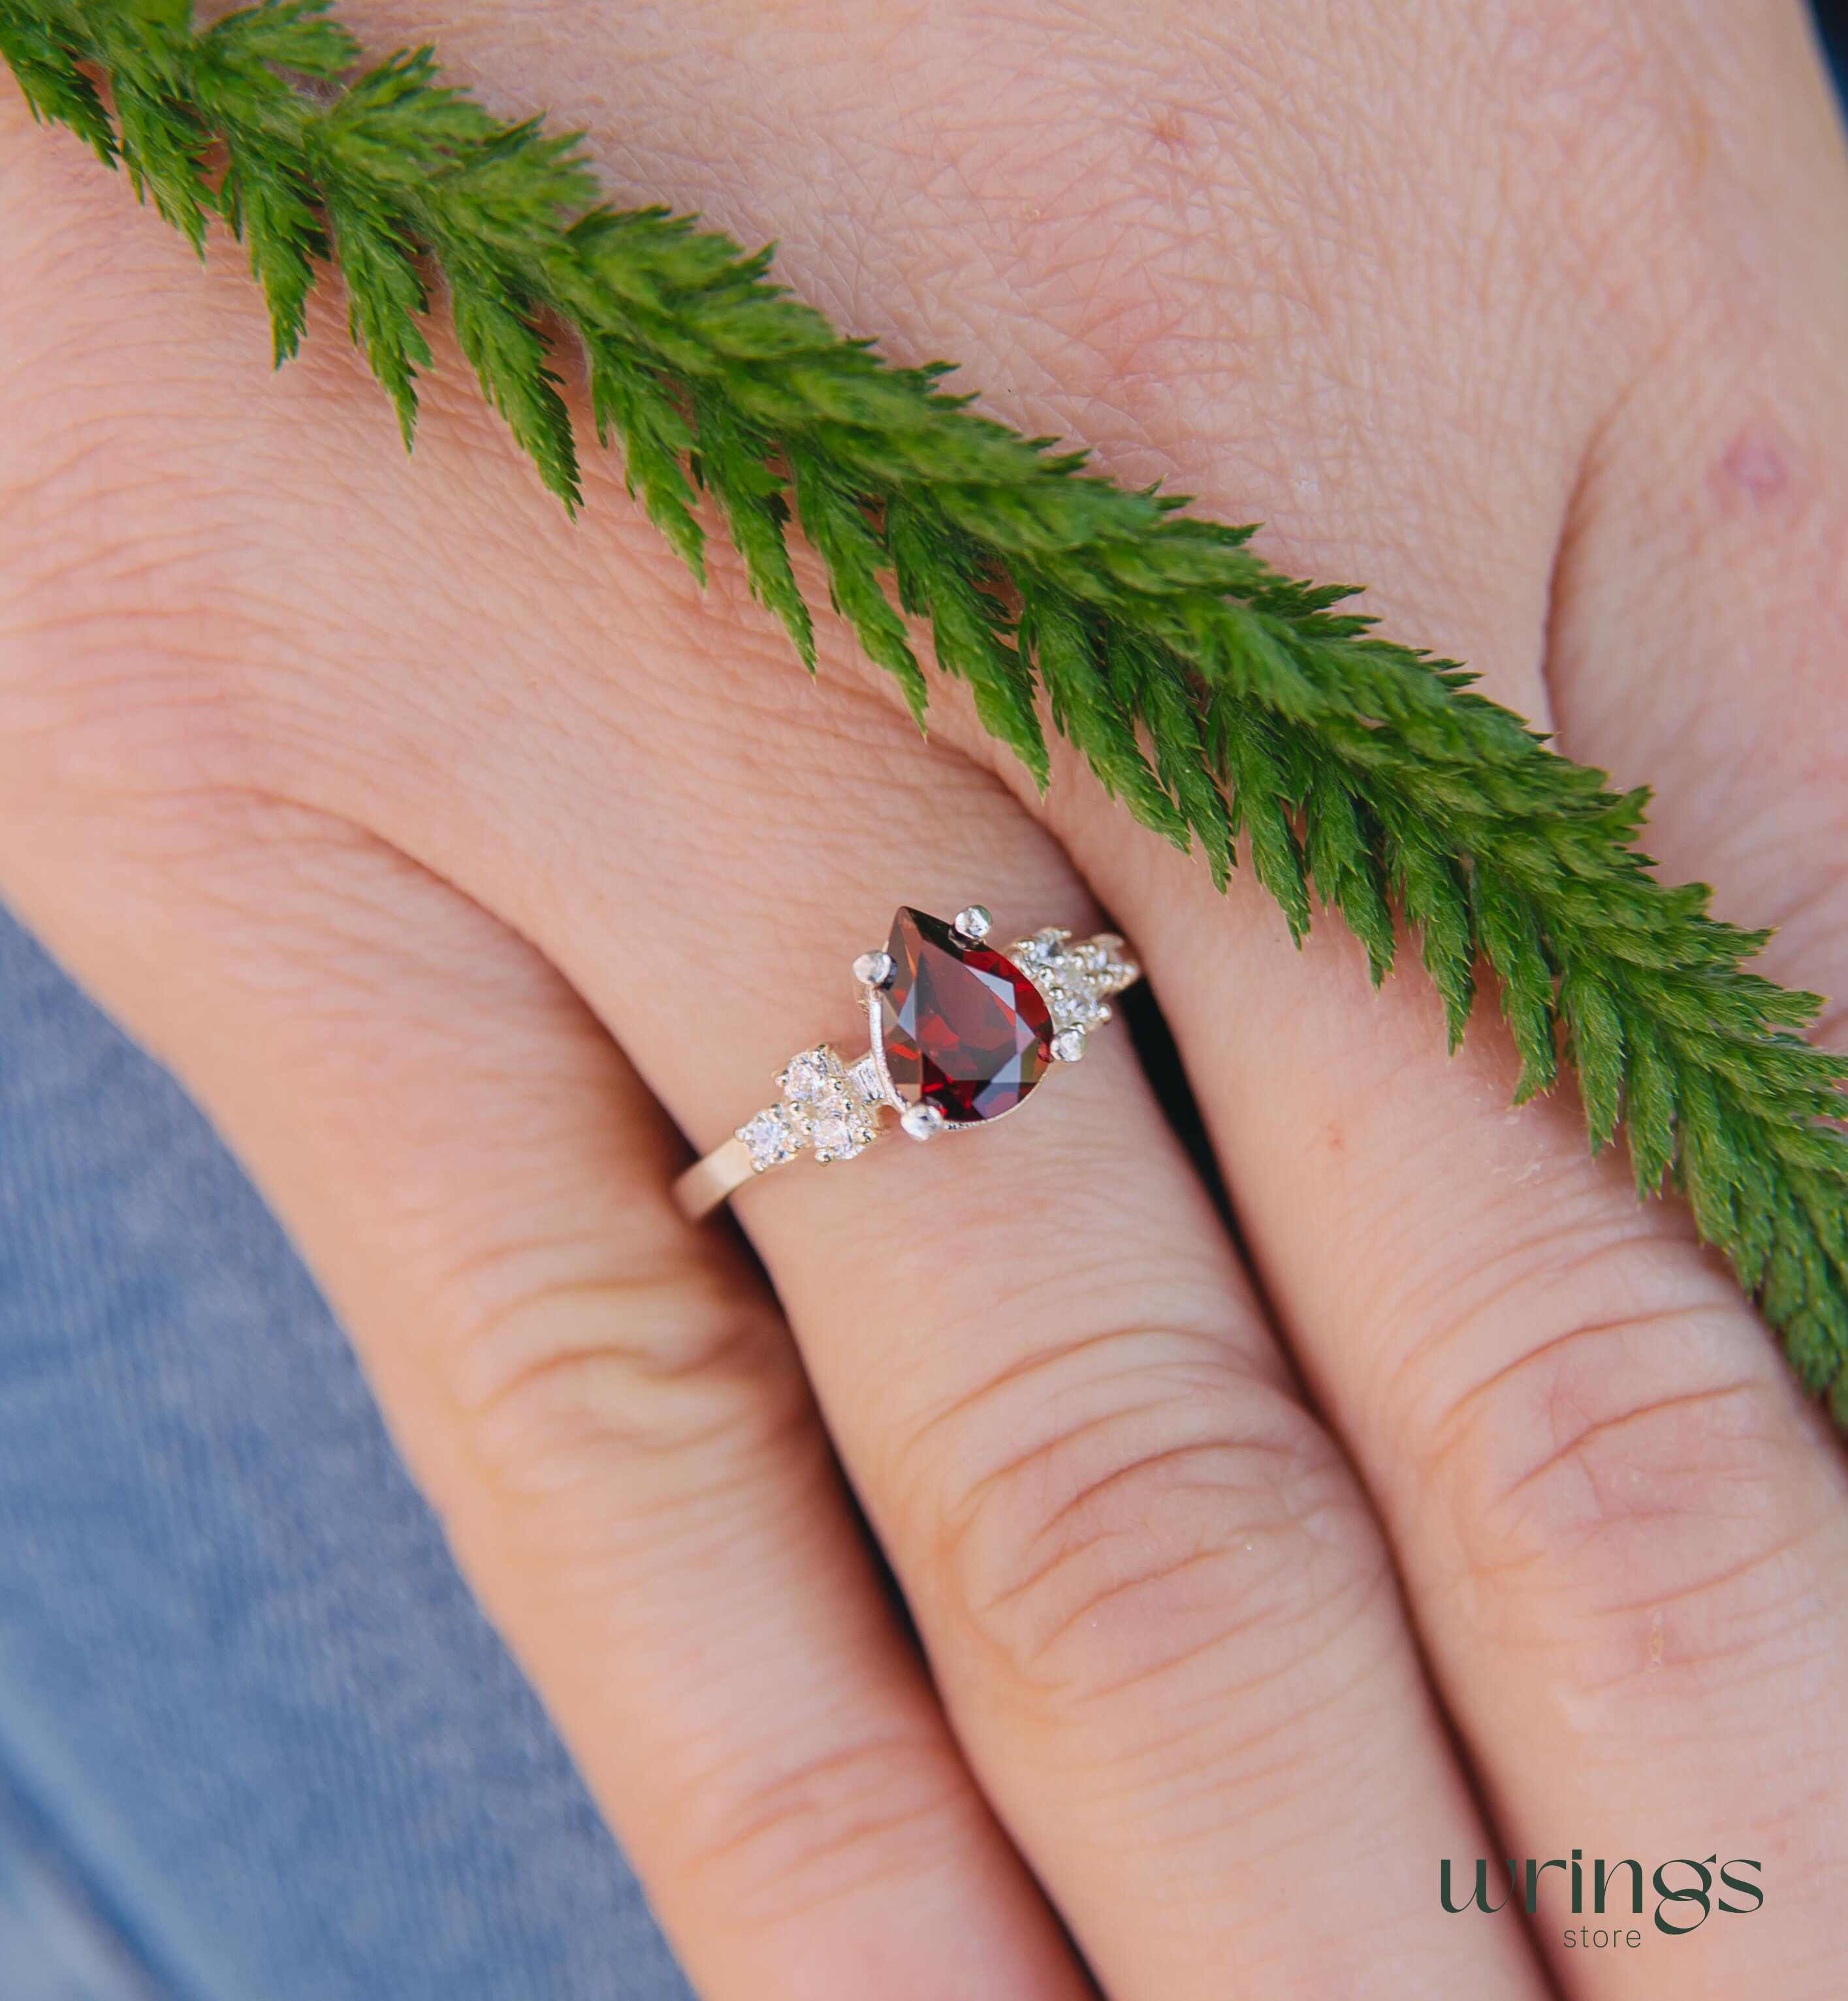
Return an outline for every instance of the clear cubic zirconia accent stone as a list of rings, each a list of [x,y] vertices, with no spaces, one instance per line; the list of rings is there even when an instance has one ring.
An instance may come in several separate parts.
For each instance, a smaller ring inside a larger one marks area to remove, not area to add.
[[[782,1114],[800,1145],[807,1145],[820,1163],[852,1158],[878,1138],[878,1104],[851,1078],[839,1054],[831,1046],[823,1046],[793,1057],[778,1079],[784,1098]]]
[[[754,1171],[759,1173],[795,1159],[802,1143],[790,1127],[781,1109],[772,1108],[759,1112],[737,1131],[737,1136],[748,1149]]]
[[[1123,955],[1121,939],[1108,934],[1075,944],[1063,928],[1049,927],[1009,947],[1010,954],[1044,997],[1054,1027],[1062,1037],[1083,1037],[1112,1018],[1107,999],[1134,982],[1139,969]]]

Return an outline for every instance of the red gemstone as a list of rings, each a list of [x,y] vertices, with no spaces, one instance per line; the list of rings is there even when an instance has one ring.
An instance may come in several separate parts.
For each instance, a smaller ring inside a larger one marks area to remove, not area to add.
[[[887,948],[895,969],[880,996],[882,1044],[887,1070],[898,1094],[909,1104],[934,1105],[950,1123],[968,1124],[992,1119],[1014,1108],[1036,1087],[1050,1059],[1052,1027],[1046,1003],[1025,974],[1002,954],[965,940],[941,920],[907,907],[896,913]]]

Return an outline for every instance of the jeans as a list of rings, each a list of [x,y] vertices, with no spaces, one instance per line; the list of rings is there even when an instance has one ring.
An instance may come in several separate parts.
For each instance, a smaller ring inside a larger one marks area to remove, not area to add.
[[[179,1089],[81,997],[23,932],[0,913],[0,2001],[688,2001],[689,1990],[539,1707],[462,1588],[434,1519],[398,1465],[343,1341],[276,1224]]]

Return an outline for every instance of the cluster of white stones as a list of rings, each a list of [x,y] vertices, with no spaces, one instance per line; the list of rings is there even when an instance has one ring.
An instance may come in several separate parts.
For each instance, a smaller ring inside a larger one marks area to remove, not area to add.
[[[758,1173],[789,1162],[807,1148],[820,1163],[853,1158],[880,1136],[879,1109],[884,1101],[875,1068],[864,1058],[849,1070],[836,1051],[825,1045],[794,1056],[776,1079],[783,1094],[780,1104],[759,1112],[736,1131]]]
[[[1108,1000],[1139,978],[1139,968],[1127,957],[1121,938],[1107,933],[1075,942],[1066,929],[1048,927],[1009,947],[1009,956],[1025,971],[1046,1001],[1054,1029],[1053,1053],[1062,1060],[1075,1060],[1082,1054],[1086,1035],[1112,1018]]]

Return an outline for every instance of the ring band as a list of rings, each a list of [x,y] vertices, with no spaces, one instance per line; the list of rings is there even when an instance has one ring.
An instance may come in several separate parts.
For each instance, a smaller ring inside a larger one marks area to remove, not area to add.
[[[1107,933],[1076,941],[1066,930],[1048,927],[999,952],[985,944],[992,922],[985,907],[971,904],[949,923],[905,906],[895,914],[886,948],[862,953],[853,966],[866,1005],[870,1048],[850,1063],[826,1043],[798,1053],[776,1076],[779,1101],[754,1114],[727,1140],[682,1174],[673,1185],[675,1203],[690,1220],[706,1216],[760,1174],[808,1154],[822,1164],[853,1157],[884,1136],[889,1109],[906,1134],[920,1141],[984,1125],[1020,1107],[1049,1069],[1081,1058],[1088,1033],[1111,1018],[1110,1000],[1141,976],[1119,936]]]

